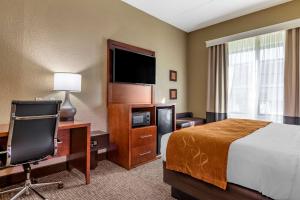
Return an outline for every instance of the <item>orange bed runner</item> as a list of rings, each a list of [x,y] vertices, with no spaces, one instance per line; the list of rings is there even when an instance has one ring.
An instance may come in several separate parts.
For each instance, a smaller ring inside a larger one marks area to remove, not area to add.
[[[214,185],[225,190],[227,186],[227,163],[229,147],[232,142],[248,135],[261,128],[267,126],[270,122],[240,119],[228,119],[226,120],[195,127],[188,128],[176,131],[171,135],[167,146],[166,165],[167,169],[187,174],[193,177]]]

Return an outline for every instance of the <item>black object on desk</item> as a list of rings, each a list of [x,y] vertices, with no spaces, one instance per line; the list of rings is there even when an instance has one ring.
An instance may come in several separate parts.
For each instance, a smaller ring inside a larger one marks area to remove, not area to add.
[[[177,129],[185,128],[193,126],[202,125],[206,123],[206,120],[202,118],[196,117],[195,118],[192,112],[186,112],[184,113],[177,113],[176,116],[176,129],[179,130]]]

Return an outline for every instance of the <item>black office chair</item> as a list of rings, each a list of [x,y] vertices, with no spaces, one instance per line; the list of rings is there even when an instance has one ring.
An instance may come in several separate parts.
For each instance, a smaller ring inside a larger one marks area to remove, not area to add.
[[[50,156],[55,156],[57,151],[57,132],[59,121],[59,113],[61,101],[12,101],[11,115],[7,145],[6,151],[0,152],[0,154],[6,154],[4,164],[5,162],[5,167],[9,167],[13,166],[22,165],[26,176],[25,186],[1,192],[0,195],[2,194],[20,191],[10,200],[14,200],[16,199],[25,193],[25,194],[29,195],[29,191],[32,191],[43,199],[47,199],[37,191],[35,188],[52,185],[57,185],[60,189],[64,186],[61,181],[49,183],[32,183],[30,175],[31,173],[31,168],[30,164],[38,164],[38,162],[46,159]]]

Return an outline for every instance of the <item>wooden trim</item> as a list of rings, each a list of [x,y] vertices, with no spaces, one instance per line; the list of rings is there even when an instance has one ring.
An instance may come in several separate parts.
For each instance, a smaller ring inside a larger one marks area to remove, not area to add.
[[[7,124],[0,124],[0,137],[7,137],[8,135],[9,125]]]
[[[152,94],[151,104],[154,104],[155,102],[155,89],[152,85],[151,87],[151,96]]]
[[[59,122],[59,130],[70,129],[79,128],[91,126],[91,123],[86,122],[74,121],[72,122]]]
[[[111,70],[112,62],[111,45],[111,41],[109,40],[107,40],[107,82],[106,89],[107,97],[106,99],[107,103],[107,107],[108,109],[108,105],[110,101],[109,99],[111,98],[110,85],[110,84],[112,81],[112,68]],[[107,120],[108,118],[108,114],[110,113],[107,113]]]
[[[90,183],[90,138],[91,140],[90,131],[90,125],[85,127],[73,129],[70,130],[71,134],[70,135],[71,137],[70,154],[68,157],[68,167],[71,168],[75,168],[82,172],[85,176],[86,185]]]
[[[109,39],[108,40],[108,49],[118,48],[121,49],[128,51],[135,52],[135,53],[139,53],[150,56],[155,56],[155,52],[150,50],[138,47],[124,43]]]
[[[153,91],[152,89],[153,87],[149,85],[132,84],[116,83],[108,83],[108,103],[119,104],[152,104],[153,100],[153,96],[152,95]]]
[[[85,159],[85,168],[83,172],[85,175],[86,184],[90,184],[91,180],[90,173],[90,166],[91,162],[90,164],[91,148],[90,150],[91,144],[91,125],[89,124],[86,128],[86,134],[82,134],[85,136],[86,140],[85,144],[84,142],[85,157],[84,155]]]
[[[115,144],[117,148],[113,151],[108,152],[108,159],[113,162],[118,164],[127,169],[131,168],[130,167],[130,148],[129,150],[130,144],[129,145],[130,140],[131,116],[131,112],[129,112],[130,108],[130,106],[125,104],[109,104],[108,107],[109,118],[108,119],[109,138],[110,144]]]
[[[138,47],[109,39],[107,41],[107,107],[109,103],[123,103],[132,104],[141,103],[145,104],[148,103],[153,104],[155,100],[154,97],[154,89],[153,85],[136,84],[118,83],[112,83],[112,50],[116,48],[122,49],[124,50],[142,54],[150,56],[155,56],[155,52],[153,51]],[[137,96],[137,101],[135,101],[131,97],[136,95],[140,93],[143,95]],[[140,90],[142,85],[144,89]],[[148,93],[146,97],[144,93]],[[141,97],[145,96],[144,98]]]

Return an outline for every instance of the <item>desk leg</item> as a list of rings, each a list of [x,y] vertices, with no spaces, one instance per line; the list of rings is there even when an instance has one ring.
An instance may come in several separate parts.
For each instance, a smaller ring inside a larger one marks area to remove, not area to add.
[[[71,129],[70,134],[71,143],[70,144],[70,154],[68,163],[69,167],[78,169],[80,171],[85,174],[86,184],[90,184],[90,127],[88,126],[89,127]]]

